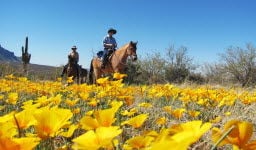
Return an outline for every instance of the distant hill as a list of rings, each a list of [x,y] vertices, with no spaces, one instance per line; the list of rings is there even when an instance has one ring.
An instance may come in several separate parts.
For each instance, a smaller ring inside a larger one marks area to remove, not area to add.
[[[7,62],[21,62],[21,59],[13,54],[15,53],[13,52],[12,52],[4,48],[0,45],[0,61]]]
[[[55,80],[58,76],[59,78],[62,70],[62,67],[58,67],[50,66],[35,64],[29,64],[28,67],[28,74],[30,77],[30,79],[47,80]],[[0,77],[2,77],[6,75],[13,74],[16,76],[22,76],[24,75],[23,70],[23,65],[21,61],[19,62],[1,61],[0,59]]]

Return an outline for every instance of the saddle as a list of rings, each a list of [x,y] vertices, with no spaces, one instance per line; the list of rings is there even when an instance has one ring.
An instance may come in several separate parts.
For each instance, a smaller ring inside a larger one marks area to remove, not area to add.
[[[98,53],[97,51],[97,56],[102,62],[103,58],[104,51],[100,51]],[[109,50],[109,52],[107,56],[107,60],[108,60],[112,57],[114,50]]]

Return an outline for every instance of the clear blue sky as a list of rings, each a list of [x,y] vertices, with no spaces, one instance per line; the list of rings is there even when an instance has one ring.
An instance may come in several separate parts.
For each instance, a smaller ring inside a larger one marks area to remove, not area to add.
[[[58,66],[67,63],[67,55],[73,45],[76,45],[80,54],[80,64],[87,68],[93,55],[102,48],[102,41],[109,27],[116,28],[118,32],[115,36],[120,47],[130,41],[138,41],[138,55],[143,58],[146,53],[160,52],[164,56],[166,52],[166,48],[173,44],[177,47],[184,46],[188,47],[188,54],[193,57],[195,62],[201,63],[218,61],[218,54],[224,52],[230,45],[244,47],[246,43],[256,44],[256,0],[0,0],[0,44],[4,47],[14,52],[16,56],[21,56],[21,46],[25,44],[25,37],[29,36],[29,50],[32,54],[31,63]]]

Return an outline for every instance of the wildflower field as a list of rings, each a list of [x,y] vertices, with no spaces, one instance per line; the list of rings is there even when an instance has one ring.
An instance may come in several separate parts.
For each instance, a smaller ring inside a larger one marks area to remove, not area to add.
[[[54,81],[31,81],[24,77],[16,77],[11,74],[0,79],[0,150],[28,150],[32,149],[43,150],[60,149],[58,150],[73,149],[89,150],[100,149],[117,149],[134,150],[138,149],[153,150],[166,150],[171,149],[175,150],[198,149],[235,149],[252,150],[256,149],[256,139],[254,133],[256,118],[256,91],[239,88],[234,88],[216,87],[208,85],[196,86],[178,86],[170,84],[160,85],[125,85],[122,81],[125,75],[116,73],[112,78],[102,78],[97,81],[98,85],[76,84],[72,84],[66,87],[61,80]],[[73,82],[69,78],[68,82]]]

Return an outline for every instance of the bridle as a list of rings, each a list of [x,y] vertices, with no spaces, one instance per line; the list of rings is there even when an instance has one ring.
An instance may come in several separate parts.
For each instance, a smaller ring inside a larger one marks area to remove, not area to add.
[[[115,55],[118,58],[119,61],[122,65],[127,66],[127,63],[126,62],[124,62],[120,59],[120,57],[117,56],[116,53],[115,53],[116,51],[114,51],[113,55]],[[136,51],[136,48],[134,48],[135,46],[133,46],[132,48],[131,47],[125,49],[125,52],[124,55],[127,54],[128,49],[133,49],[133,51]],[[131,54],[131,55],[128,55],[128,57],[132,57],[133,59],[136,58],[135,60],[137,59],[137,54],[134,55]],[[134,50],[135,49],[135,50]]]

